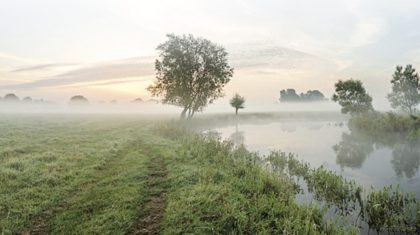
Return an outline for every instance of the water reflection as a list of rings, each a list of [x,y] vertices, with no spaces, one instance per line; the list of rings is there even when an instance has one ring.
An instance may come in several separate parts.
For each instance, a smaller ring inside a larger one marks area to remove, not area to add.
[[[219,127],[213,126],[208,129],[218,132],[223,139],[231,139],[235,145],[243,144],[251,151],[256,151],[265,156],[273,150],[279,150],[289,153],[294,153],[298,159],[308,162],[314,168],[322,166],[337,173],[348,179],[353,179],[359,184],[366,188],[374,187],[379,188],[390,185],[399,185],[403,191],[416,193],[416,197],[420,198],[420,139],[415,143],[403,141],[407,138],[396,135],[378,136],[374,138],[349,127],[341,120],[287,120],[246,122],[240,119],[224,123]]]
[[[230,139],[236,146],[243,145],[245,141],[244,132],[240,131],[239,132],[238,123],[236,123],[235,125],[236,129],[235,127],[235,132],[230,135]]]
[[[415,176],[419,169],[420,159],[420,149],[417,144],[413,143],[403,144],[398,145],[393,149],[392,153],[393,157],[391,161],[392,164],[397,176],[404,176],[408,178],[411,178]]]
[[[336,154],[336,163],[342,168],[346,167],[355,168],[360,168],[363,164],[366,159],[374,150],[373,145],[374,144],[367,140],[367,138],[363,138],[354,134],[342,133],[342,140],[337,144],[333,146],[333,149]]]
[[[336,155],[336,162],[342,169],[346,167],[353,168],[361,168],[366,160],[375,149],[387,148],[392,150],[392,156],[391,163],[396,175],[399,177],[404,177],[411,178],[415,176],[419,169],[420,161],[420,148],[417,140],[404,141],[404,138],[389,138],[379,137],[377,138],[369,137],[356,131],[351,131],[350,133],[346,132],[342,133],[341,141],[332,147]]]

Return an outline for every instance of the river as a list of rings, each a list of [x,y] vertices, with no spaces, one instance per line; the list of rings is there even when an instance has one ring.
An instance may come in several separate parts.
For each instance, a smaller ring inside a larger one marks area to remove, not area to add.
[[[250,150],[266,155],[272,150],[279,150],[296,154],[298,158],[307,162],[313,167],[323,166],[349,179],[353,179],[359,184],[368,189],[372,186],[378,189],[388,185],[399,185],[401,190],[414,193],[420,199],[420,175],[419,171],[420,155],[420,147],[401,140],[397,141],[381,141],[349,130],[345,120],[303,120],[285,119],[281,120],[254,123],[250,122],[239,122],[221,126],[212,127],[212,131],[218,132],[223,139],[231,139],[237,144],[243,144]]]

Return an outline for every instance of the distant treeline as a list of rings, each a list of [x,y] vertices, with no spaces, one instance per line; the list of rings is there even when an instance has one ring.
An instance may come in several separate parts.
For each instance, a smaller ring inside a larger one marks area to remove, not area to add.
[[[69,104],[73,104],[80,105],[78,104],[85,105],[90,103],[88,99],[85,97],[81,95],[77,95],[70,98]],[[133,99],[135,100],[130,101],[130,103],[137,104],[149,103],[152,104],[158,104],[159,102],[159,101],[154,99],[150,99],[146,101],[140,98]],[[118,101],[116,100],[112,100],[108,103],[113,104],[118,104]],[[102,100],[98,102],[100,103],[98,104],[105,104],[106,102]]]
[[[45,99],[33,99],[29,96],[27,96],[22,99],[21,99],[16,95],[12,93],[8,93],[10,94],[7,94],[3,97],[0,96],[0,102],[11,103],[20,103],[18,102],[27,103],[40,103],[47,104],[51,104],[54,102],[43,100]]]
[[[325,101],[327,100],[324,95],[323,93],[318,90],[309,90],[305,93],[301,93],[300,95],[296,93],[295,89],[288,89],[284,90],[284,89],[280,91],[280,102],[297,102],[316,101]]]
[[[5,97],[0,96],[0,103],[19,104],[54,104],[54,102],[45,100],[43,99],[33,99],[29,96],[27,96],[21,99],[17,95],[13,93],[9,93],[4,96]],[[72,97],[69,99],[69,104],[90,104],[89,100],[85,97],[81,95],[77,95]],[[159,102],[158,100],[154,99],[144,100],[140,98],[135,99],[129,102],[132,103],[140,103],[158,104]],[[112,104],[116,104],[119,102],[116,100],[112,100],[108,102]],[[105,104],[106,102],[102,100],[98,102],[100,103],[98,104]]]

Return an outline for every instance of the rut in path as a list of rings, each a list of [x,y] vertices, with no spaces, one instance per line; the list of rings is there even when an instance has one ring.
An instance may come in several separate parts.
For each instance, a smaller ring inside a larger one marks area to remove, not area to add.
[[[93,177],[88,181],[72,189],[69,197],[62,198],[53,208],[47,208],[36,217],[35,216],[33,224],[30,229],[26,229],[17,233],[17,234],[26,235],[50,234],[52,233],[50,225],[50,221],[58,214],[64,211],[68,208],[69,204],[66,202],[72,197],[77,196],[88,191],[102,179],[105,175],[109,175],[113,171],[113,167],[123,161],[128,154],[131,150],[131,145],[130,145],[120,150],[115,156],[111,155],[107,158],[104,159],[105,161],[103,168],[98,169]]]
[[[141,213],[129,232],[126,234],[159,234],[161,230],[161,221],[163,217],[164,209],[165,205],[166,185],[166,179],[167,171],[166,166],[164,160],[162,156],[155,156],[149,163],[147,168],[148,170],[147,186],[148,188],[148,195],[140,209]]]

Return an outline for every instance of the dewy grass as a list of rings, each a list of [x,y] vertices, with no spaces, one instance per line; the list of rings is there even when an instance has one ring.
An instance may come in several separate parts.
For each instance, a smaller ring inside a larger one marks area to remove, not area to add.
[[[237,147],[228,141],[222,141],[211,132],[205,135],[195,134],[182,126],[186,124],[176,122],[172,126],[166,121],[152,120],[139,117],[119,116],[104,118],[92,116],[58,117],[0,117],[0,234],[11,234],[27,232],[49,234],[127,234],[146,224],[152,231],[167,234],[187,233],[204,234],[340,234],[358,233],[358,229],[338,216],[334,218],[326,217],[327,208],[317,203],[302,205],[296,203],[295,196],[299,191],[295,181],[295,177],[303,177],[312,183],[312,191],[319,195],[319,199],[328,201],[327,206],[340,203],[355,202],[358,186],[343,180],[325,169],[313,169],[307,164],[296,160],[292,154],[272,153],[265,161],[256,153],[249,152],[242,146]],[[393,231],[403,228],[407,233],[419,228],[418,201],[416,217],[410,216],[413,212],[407,209],[414,203],[410,198],[390,190],[368,195],[368,201],[363,203],[365,213],[360,217],[376,226],[385,227]],[[380,224],[381,217],[376,216],[378,203],[389,203],[393,205],[393,213],[404,212],[403,216],[394,216],[391,222],[410,218],[410,226],[399,227]],[[150,210],[162,206],[161,210],[152,214],[157,221],[148,221]],[[326,184],[342,193],[328,194],[336,191],[325,188]],[[149,178],[159,174],[159,183]],[[165,164],[164,168],[150,166],[150,164]],[[165,172],[148,172],[154,169],[165,169]],[[407,206],[400,210],[395,208],[402,203]],[[155,208],[152,203],[157,198],[159,203]],[[349,195],[349,201],[340,199]],[[158,158],[162,161],[151,161]]]
[[[220,141],[212,135],[206,136],[185,134],[180,147],[175,155],[177,164],[170,165],[170,177],[172,184],[164,219],[164,234],[190,233],[205,234],[209,233],[216,234],[276,234],[280,233],[291,234],[318,234],[322,233],[335,234],[350,232],[355,230],[347,230],[331,221],[325,222],[323,209],[313,206],[298,206],[294,200],[295,188],[292,182],[269,172],[261,167],[261,161],[256,154],[249,152],[243,148],[234,149],[232,143]],[[181,133],[181,130],[170,128],[162,133],[173,132]]]
[[[118,227],[106,220],[117,216],[124,217],[130,217],[130,213],[126,210],[118,214],[116,209],[118,205],[126,200],[133,200],[133,215],[138,211],[137,202],[141,196],[141,182],[142,169],[147,158],[152,157],[151,153],[143,152],[140,143],[142,139],[147,140],[147,136],[142,132],[147,132],[148,121],[131,121],[105,120],[88,118],[78,119],[74,118],[57,122],[60,119],[36,118],[24,119],[17,122],[9,120],[2,120],[2,130],[0,134],[0,201],[0,230],[5,234],[20,232],[28,230],[63,231],[71,231],[80,227],[82,231],[87,231],[88,225],[80,224],[72,225],[85,215],[91,213],[95,214],[90,229],[99,229],[103,225]],[[87,204],[103,206],[103,210],[88,209]],[[128,218],[124,223],[129,224],[132,220]],[[72,212],[74,208],[83,213]],[[111,227],[103,227],[105,232]],[[60,214],[65,209],[66,215]],[[76,220],[69,219],[73,215]]]

